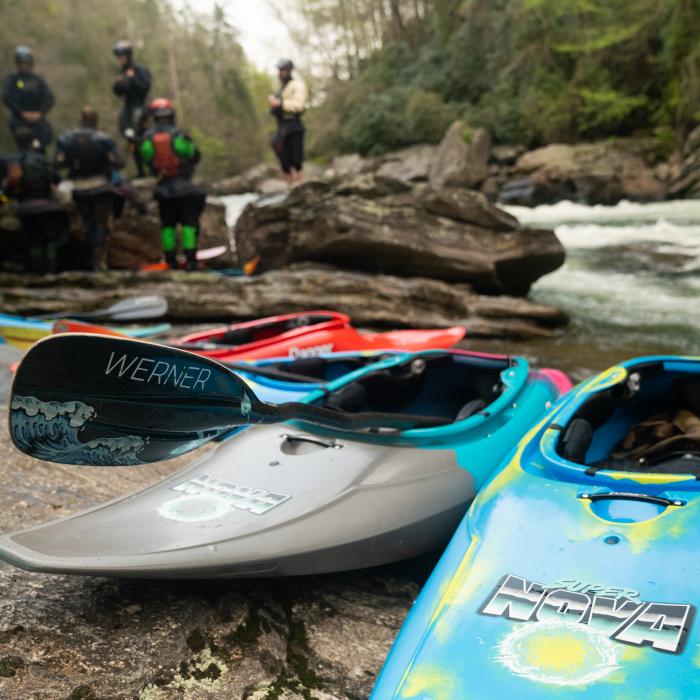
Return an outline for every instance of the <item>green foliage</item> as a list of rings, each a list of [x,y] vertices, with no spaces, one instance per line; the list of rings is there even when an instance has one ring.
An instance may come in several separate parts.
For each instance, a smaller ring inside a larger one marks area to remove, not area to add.
[[[406,100],[404,91],[398,88],[381,93],[368,95],[364,101],[348,114],[340,132],[341,142],[347,149],[370,155],[380,155],[390,147],[402,146],[409,142],[409,129],[404,116]]]
[[[349,150],[376,153],[417,141],[434,141],[452,118],[460,117],[473,127],[488,127],[497,142],[535,144],[605,138],[643,132],[656,137],[660,151],[668,152],[700,117],[700,0],[630,0],[621,3],[608,0],[397,0],[391,4],[403,18],[403,31],[397,31],[397,23],[387,16],[381,34],[381,46],[360,46],[351,80],[336,76],[326,87],[327,100],[313,111],[313,123],[332,125],[337,136],[314,142],[318,152]],[[358,0],[365,8],[373,6],[380,17],[386,6],[379,0]],[[325,8],[340,7],[342,0],[325,0]],[[339,13],[334,21],[342,33],[343,16]]]
[[[649,103],[649,98],[644,95],[628,95],[610,88],[597,89],[583,88],[579,91],[582,101],[579,110],[580,118],[578,128],[583,133],[603,130],[614,133],[621,128],[634,112],[646,108]]]
[[[266,131],[269,126],[266,97],[272,88],[269,78],[257,72],[247,61],[221,8],[217,4],[209,15],[199,14],[180,4],[177,9],[167,0],[123,0],[117,3],[103,3],[96,0],[3,0],[0,27],[0,44],[3,48],[5,72],[12,70],[12,48],[21,42],[34,47],[37,72],[44,76],[56,95],[56,105],[49,116],[56,133],[75,126],[82,106],[89,102],[100,112],[102,129],[117,134],[116,119],[121,103],[111,89],[118,68],[110,48],[118,38],[129,38],[135,46],[135,59],[149,67],[154,78],[150,97],[162,95],[175,98],[179,123],[193,134],[204,155],[197,174],[212,178],[230,174],[260,161],[268,152]],[[0,149],[7,150],[14,148],[8,130],[0,127]]]
[[[434,92],[419,89],[411,92],[406,100],[405,113],[408,128],[410,132],[410,140],[415,142],[438,143],[445,131],[456,116],[454,107],[443,102],[441,96]]]

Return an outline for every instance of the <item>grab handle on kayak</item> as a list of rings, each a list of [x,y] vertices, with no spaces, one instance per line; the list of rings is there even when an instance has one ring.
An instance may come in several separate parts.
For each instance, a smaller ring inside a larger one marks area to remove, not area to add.
[[[288,442],[301,442],[313,444],[325,448],[331,448],[338,449],[342,448],[342,445],[332,440],[325,440],[308,435],[294,434],[284,434],[280,436]]]
[[[587,500],[594,502],[605,500],[629,500],[646,502],[665,507],[674,506],[684,506],[687,502],[673,498],[673,500],[658,496],[631,492],[615,492],[589,493],[585,492],[577,496],[583,500]]]

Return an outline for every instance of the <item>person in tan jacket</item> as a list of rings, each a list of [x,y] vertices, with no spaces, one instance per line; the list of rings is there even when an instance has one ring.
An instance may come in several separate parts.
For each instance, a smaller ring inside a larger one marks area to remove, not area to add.
[[[304,140],[305,129],[301,119],[307,100],[307,88],[302,80],[293,76],[294,64],[290,59],[281,59],[277,65],[280,84],[280,89],[277,94],[269,96],[268,101],[271,113],[277,120],[277,129],[272,140],[272,146],[277,156],[287,181],[290,186],[303,180]]]

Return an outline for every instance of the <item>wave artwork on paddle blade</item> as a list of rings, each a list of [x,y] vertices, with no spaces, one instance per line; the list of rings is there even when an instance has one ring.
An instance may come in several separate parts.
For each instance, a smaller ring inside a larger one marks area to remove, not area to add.
[[[13,396],[10,408],[10,429],[14,443],[22,451],[39,459],[66,464],[103,466],[129,466],[143,463],[138,455],[146,445],[146,439],[131,435],[127,436],[96,438],[86,442],[80,441],[78,433],[96,414],[95,409],[79,401],[58,402],[54,401],[42,401],[32,396]]]

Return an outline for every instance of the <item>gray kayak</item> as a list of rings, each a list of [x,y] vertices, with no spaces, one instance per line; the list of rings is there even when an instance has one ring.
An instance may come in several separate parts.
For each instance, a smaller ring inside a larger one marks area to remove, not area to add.
[[[309,574],[375,566],[421,554],[444,544],[456,528],[476,491],[558,394],[556,383],[544,372],[532,372],[524,359],[441,351],[434,360],[422,353],[426,376],[401,389],[401,401],[390,409],[450,416],[450,423],[435,427],[353,436],[334,434],[308,426],[274,425],[247,428],[177,473],[151,487],[68,518],[0,537],[0,558],[25,569],[52,573],[131,577],[176,578],[254,577]],[[387,379],[367,368],[363,403],[357,410],[371,410],[377,404],[387,411]],[[362,375],[351,382],[340,379],[307,399],[317,403],[339,397],[352,398],[348,385],[362,383]],[[399,366],[407,360],[394,357],[385,364]]]

